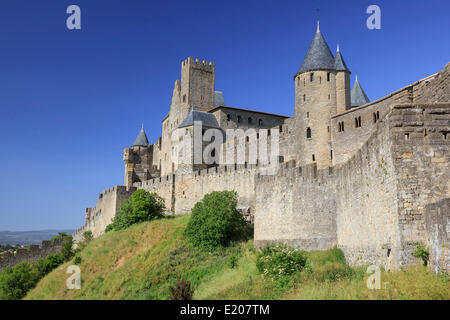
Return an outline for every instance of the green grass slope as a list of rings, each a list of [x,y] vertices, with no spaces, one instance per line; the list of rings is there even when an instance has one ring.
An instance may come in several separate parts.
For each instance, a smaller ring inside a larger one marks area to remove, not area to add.
[[[436,276],[423,267],[418,267],[396,272],[383,272],[381,280],[383,287],[379,290],[369,290],[366,286],[367,275],[364,268],[351,268],[347,266],[340,250],[334,249],[324,252],[313,252],[308,254],[308,267],[300,273],[274,281],[265,279],[258,273],[255,265],[256,257],[252,241],[237,243],[213,253],[205,253],[189,245],[182,235],[190,216],[178,216],[135,225],[125,230],[110,232],[94,240],[79,254],[82,259],[80,264],[82,285],[80,290],[70,290],[66,288],[66,280],[69,276],[65,271],[72,261],[60,266],[40,281],[36,287],[27,294],[26,299],[169,299],[169,286],[173,286],[178,277],[191,281],[194,291],[194,299],[450,299],[450,282],[447,276]],[[230,260],[236,260],[235,266],[231,267]]]

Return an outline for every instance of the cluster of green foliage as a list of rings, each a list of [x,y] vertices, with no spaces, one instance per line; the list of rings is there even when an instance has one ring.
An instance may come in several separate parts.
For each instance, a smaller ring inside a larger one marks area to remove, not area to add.
[[[212,251],[218,248],[227,246],[232,241],[244,240],[250,236],[251,230],[240,213],[236,208],[237,202],[237,193],[234,191],[216,191],[205,195],[203,199],[195,204],[192,210],[192,213],[185,232],[186,236],[194,246],[199,247],[207,251]]]
[[[268,278],[275,280],[281,277],[291,275],[302,270],[305,267],[307,259],[305,252],[293,248],[282,244],[278,244],[264,247],[257,255],[257,259],[256,264],[258,271]]]
[[[413,256],[422,260],[423,261],[423,265],[426,266],[428,265],[429,257],[429,252],[427,248],[423,245],[418,243],[415,243],[416,247],[416,249],[412,254]]]
[[[73,249],[72,251],[73,241],[72,236],[65,233],[60,233],[51,239],[51,243],[54,243],[54,239],[63,239],[61,254],[48,254],[45,259],[39,259],[36,263],[32,264],[26,261],[20,263],[12,267],[7,267],[0,272],[0,300],[9,300],[20,299],[25,296],[28,291],[36,286],[39,280],[45,276],[64,262],[71,260],[74,254]]]
[[[141,189],[135,192],[131,197],[123,201],[118,212],[114,218],[112,223],[108,225],[105,231],[118,230],[126,229],[127,228],[134,224],[146,221],[150,221],[162,217],[165,209],[164,199],[159,196],[155,193],[150,193]]]

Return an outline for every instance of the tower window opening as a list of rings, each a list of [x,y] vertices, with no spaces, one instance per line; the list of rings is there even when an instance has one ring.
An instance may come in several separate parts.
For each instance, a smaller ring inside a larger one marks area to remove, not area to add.
[[[328,126],[327,129],[328,132],[330,132],[330,126]]]
[[[306,131],[306,136],[307,138],[311,138],[312,134],[311,133],[311,129],[309,126]]]
[[[373,122],[376,123],[377,122],[377,118],[376,113],[373,113]]]
[[[261,119],[258,120],[258,125],[261,126],[263,125],[263,120]]]
[[[357,128],[361,127],[361,117],[357,117],[356,119],[355,117],[355,127]]]
[[[231,115],[229,114],[227,114],[227,121],[230,121],[231,119]]]
[[[240,123],[241,121],[241,116],[237,116],[237,122]]]
[[[328,94],[328,100],[330,100],[330,94]]]
[[[446,140],[447,140],[447,138],[448,132],[443,132],[443,139]]]
[[[313,82],[314,80],[314,73],[311,73],[310,76],[310,82]]]
[[[409,133],[405,133],[405,134],[404,137],[405,135],[405,140],[409,140]]]
[[[376,114],[377,120],[379,120],[379,112],[378,110]]]
[[[307,112],[306,117],[309,118],[309,112]]]
[[[330,159],[333,160],[333,150],[330,150]]]
[[[319,76],[319,82],[321,85],[321,76]]]
[[[283,130],[282,125],[279,126],[279,131],[280,133],[284,131]]]
[[[306,100],[306,95],[304,93],[303,98],[304,103]]]
[[[328,72],[327,75],[327,80],[329,83],[330,79],[330,72]]]
[[[313,153],[312,157],[312,161],[315,161],[315,155]]]
[[[183,102],[186,102],[186,95],[183,95]]]
[[[248,124],[252,124],[252,118],[250,117],[248,117]]]

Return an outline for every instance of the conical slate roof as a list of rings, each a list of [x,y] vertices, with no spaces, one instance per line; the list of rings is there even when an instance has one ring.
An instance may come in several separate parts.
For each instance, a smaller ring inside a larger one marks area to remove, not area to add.
[[[322,34],[318,28],[305,57],[300,68],[297,73],[296,76],[300,73],[313,70],[335,70],[335,61],[333,56]]]
[[[350,71],[346,65],[339,49],[339,47],[338,45],[336,55],[334,60],[335,64],[335,70],[340,71],[346,71],[350,72]]]
[[[356,80],[354,85],[351,91],[351,107],[355,107],[363,105],[370,102],[366,94],[362,88],[356,76]]]
[[[195,110],[191,110],[189,114],[184,120],[177,128],[181,128],[189,126],[194,125],[194,121],[198,121],[202,122],[202,126],[205,127],[216,128],[220,129],[220,127],[215,116],[213,114],[205,112]]]
[[[142,128],[139,133],[137,137],[132,146],[149,146],[149,142],[147,138],[146,134],[143,127]]]

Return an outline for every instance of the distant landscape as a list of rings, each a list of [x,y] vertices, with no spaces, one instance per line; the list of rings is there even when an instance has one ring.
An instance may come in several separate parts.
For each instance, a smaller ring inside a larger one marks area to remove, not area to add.
[[[60,232],[64,232],[68,234],[72,234],[74,230],[67,229],[65,230],[50,230],[28,231],[0,231],[0,244],[19,245],[41,244],[42,240],[49,240]]]

